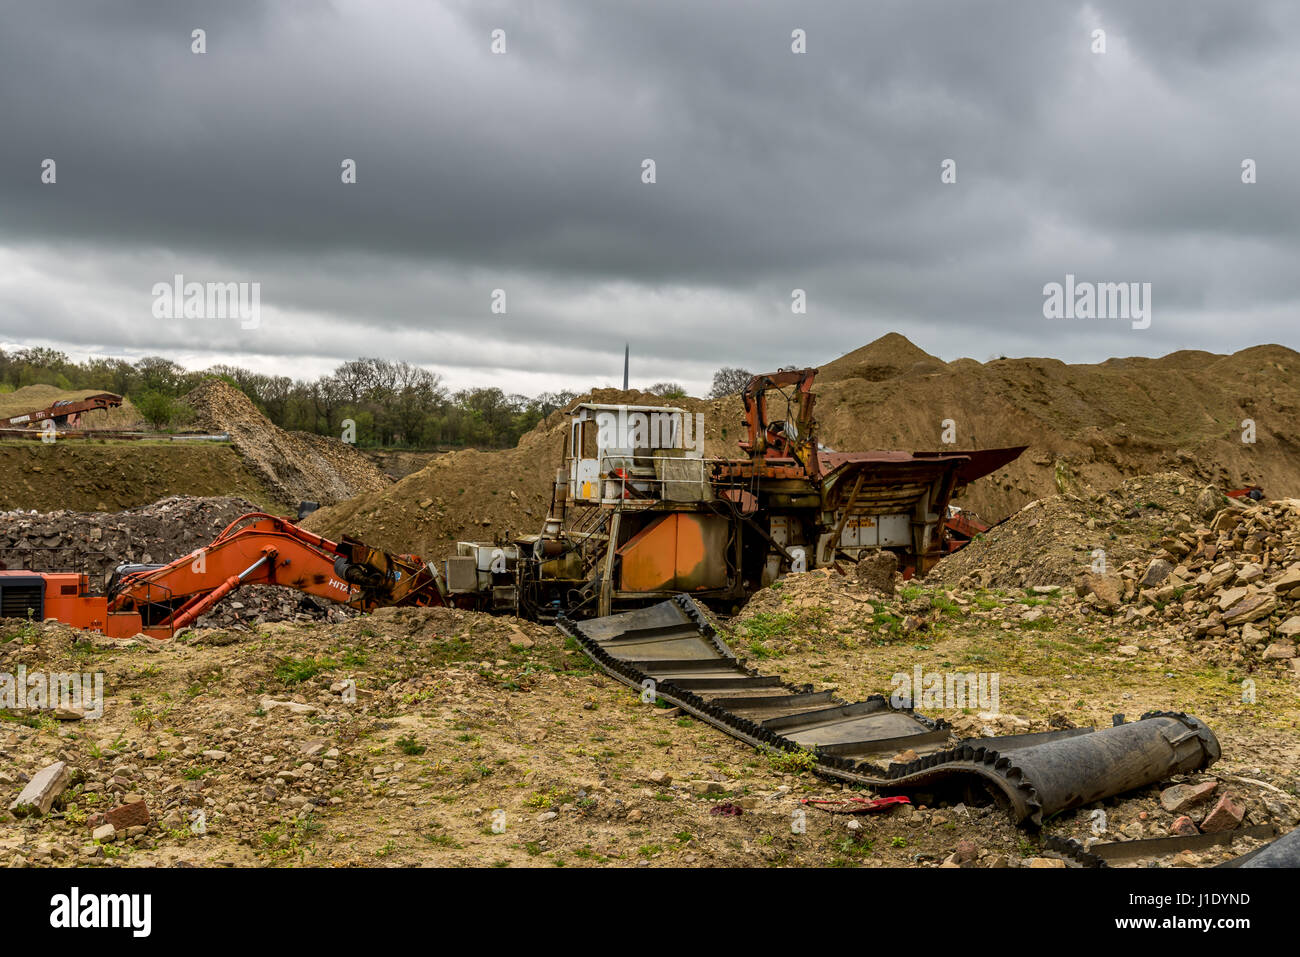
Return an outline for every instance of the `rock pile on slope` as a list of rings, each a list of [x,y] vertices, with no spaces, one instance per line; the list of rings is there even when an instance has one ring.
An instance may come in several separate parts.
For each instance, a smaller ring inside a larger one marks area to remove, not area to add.
[[[113,568],[120,563],[159,563],[173,560],[209,542],[237,517],[256,508],[243,499],[170,497],[151,505],[118,512],[80,512],[65,510],[42,513],[15,511],[0,513],[0,560],[12,569],[85,572],[94,586],[102,585]]]
[[[229,433],[232,442],[250,470],[286,504],[293,505],[304,500],[325,504],[384,489],[391,483],[386,475],[363,454],[350,446],[332,438],[284,431],[269,421],[242,392],[220,379],[213,378],[206,381],[188,394],[184,400],[194,409],[196,427],[209,431]]]
[[[1021,588],[1036,585],[1070,585],[1096,565],[1101,557],[1109,568],[1149,555],[1152,547],[1164,537],[1191,530],[1205,509],[1204,488],[1178,472],[1131,478],[1104,492],[1072,491],[1033,501],[999,525],[938,564],[926,578],[934,583],[992,588]],[[1211,491],[1209,501],[1211,514],[1227,498]]]
[[[1296,645],[1300,630],[1300,500],[1290,499],[1245,506],[1235,503],[1217,512],[1209,523],[1184,529],[1163,537],[1157,557],[1127,562],[1112,576],[1091,576],[1077,590],[1101,611],[1122,613],[1126,621],[1144,620],[1172,625],[1184,637],[1196,640],[1218,639],[1266,662],[1275,662],[1300,674]]]

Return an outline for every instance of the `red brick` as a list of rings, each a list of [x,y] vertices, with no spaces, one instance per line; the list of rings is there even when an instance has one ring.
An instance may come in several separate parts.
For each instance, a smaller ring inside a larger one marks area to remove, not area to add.
[[[1230,795],[1223,795],[1201,823],[1201,830],[1207,833],[1231,830],[1240,826],[1244,816],[1244,810]]]
[[[120,805],[107,812],[105,816],[106,822],[112,824],[117,831],[121,832],[132,826],[148,826],[150,819],[150,813],[145,803],[141,801],[136,803]]]
[[[1161,803],[1165,810],[1175,814],[1182,814],[1188,809],[1209,799],[1217,787],[1217,781],[1210,781],[1197,784],[1181,784],[1165,789],[1160,796]]]

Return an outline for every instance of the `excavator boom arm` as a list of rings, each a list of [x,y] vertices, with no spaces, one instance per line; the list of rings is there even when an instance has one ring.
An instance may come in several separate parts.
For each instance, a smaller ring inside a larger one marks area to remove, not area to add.
[[[147,631],[173,630],[187,626],[242,585],[272,585],[290,588],[369,612],[381,606],[406,604],[427,605],[444,603],[444,594],[434,569],[415,556],[389,554],[346,538],[338,544],[264,512],[241,516],[206,546],[160,567],[129,572],[113,582],[107,600],[107,614],[139,613]]]

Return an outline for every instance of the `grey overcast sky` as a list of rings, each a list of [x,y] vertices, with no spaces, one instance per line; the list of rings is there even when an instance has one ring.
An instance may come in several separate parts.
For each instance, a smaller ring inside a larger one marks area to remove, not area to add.
[[[625,341],[631,342],[634,386],[673,379],[700,393],[720,364],[759,369],[823,361],[895,330],[941,358],[1040,355],[1081,362],[1194,348],[1223,352],[1265,342],[1299,346],[1300,5],[1292,2],[805,0],[546,0],[339,0],[335,2],[0,0],[0,349],[53,345],[74,355],[167,356],[195,369],[220,361],[310,378],[362,354],[422,363],[457,387],[482,384],[522,393],[616,382]],[[1116,320],[1044,319],[1043,286],[1072,273],[1083,281],[1152,283],[1151,328]],[[152,287],[178,274],[193,282],[260,282],[261,322],[254,330],[224,318],[155,319]],[[807,314],[791,314],[791,290],[806,290]],[[505,289],[507,314],[490,312],[492,290]],[[357,183],[342,183],[343,160],[356,160]],[[56,160],[56,183],[41,183],[44,159]],[[1242,183],[1243,160],[1255,160],[1258,182]],[[642,183],[643,159],[656,161],[656,183]],[[206,54],[192,53],[194,29],[206,31]],[[806,53],[792,53],[793,30],[806,31]],[[944,160],[956,162],[956,183],[940,182]],[[506,53],[491,51],[496,29],[504,31]],[[1105,53],[1093,52],[1095,30],[1105,30]]]

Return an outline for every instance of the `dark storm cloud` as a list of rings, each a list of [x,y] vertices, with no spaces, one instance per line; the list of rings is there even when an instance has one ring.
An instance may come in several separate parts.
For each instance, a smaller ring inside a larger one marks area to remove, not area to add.
[[[466,0],[446,3],[18,3],[0,5],[0,343],[40,338],[76,351],[166,351],[201,361],[231,358],[298,375],[364,352],[425,361],[455,379],[544,386],[613,380],[623,339],[633,340],[641,380],[675,378],[700,387],[716,365],[818,361],[896,329],[938,355],[1043,354],[1076,360],[1195,347],[1226,351],[1264,340],[1295,344],[1295,154],[1300,12],[1288,4],[1074,3],[514,3]],[[266,322],[252,332],[230,323],[159,322],[149,312],[151,285],[180,272],[193,279],[261,281]],[[1042,319],[1042,286],[1071,272],[1094,281],[1151,281],[1156,318],[1145,332],[1114,322],[1063,324]],[[509,316],[489,315],[491,289],[507,289]],[[790,291],[807,289],[809,315],[791,316]],[[43,158],[58,160],[58,184],[38,182]],[[1261,182],[1242,186],[1240,162],[1256,159]],[[342,159],[358,161],[358,184],[339,183]],[[958,184],[940,185],[940,162],[956,160]],[[808,53],[789,52],[793,28],[807,30]],[[193,28],[207,30],[207,54],[189,52]],[[490,53],[490,31],[505,29],[508,53]],[[657,184],[639,182],[643,158],[657,161]],[[1106,29],[1107,53],[1090,53],[1092,29]]]

